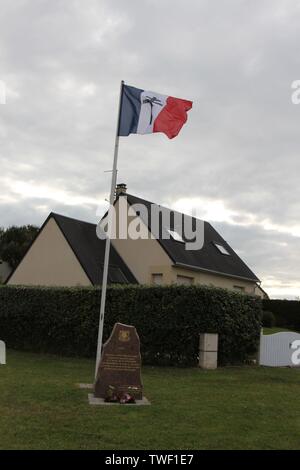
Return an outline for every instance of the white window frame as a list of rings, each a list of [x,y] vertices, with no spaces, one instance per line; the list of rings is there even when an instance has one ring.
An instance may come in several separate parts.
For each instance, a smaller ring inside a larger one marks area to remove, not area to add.
[[[183,285],[187,286],[189,285],[193,285],[194,281],[194,278],[190,276],[183,275],[177,274],[176,283],[178,285]],[[183,281],[185,280],[189,282],[180,282],[180,280]]]
[[[156,285],[158,286],[163,285],[163,273],[151,273],[151,275],[152,285]],[[155,282],[155,278],[158,279],[160,279],[160,282]]]
[[[245,286],[234,285],[233,287],[235,291],[239,292],[243,292],[243,294],[246,290]]]

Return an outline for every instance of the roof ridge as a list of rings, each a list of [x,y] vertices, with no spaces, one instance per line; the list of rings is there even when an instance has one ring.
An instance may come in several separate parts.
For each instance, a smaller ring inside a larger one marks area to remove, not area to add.
[[[98,225],[95,223],[86,221],[72,217],[66,216],[62,214],[61,214],[51,211],[48,217],[54,217],[56,219],[57,217],[65,219],[67,219],[78,222],[94,226],[96,227]]]

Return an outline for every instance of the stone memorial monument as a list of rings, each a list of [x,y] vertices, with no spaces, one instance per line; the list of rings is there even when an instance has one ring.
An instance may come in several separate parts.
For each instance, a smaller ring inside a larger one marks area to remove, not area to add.
[[[136,330],[134,326],[116,323],[109,338],[103,346],[103,348],[94,389],[94,397],[106,399],[110,389],[113,389],[117,395],[128,393],[138,400],[142,400],[141,362],[140,347],[140,341]]]

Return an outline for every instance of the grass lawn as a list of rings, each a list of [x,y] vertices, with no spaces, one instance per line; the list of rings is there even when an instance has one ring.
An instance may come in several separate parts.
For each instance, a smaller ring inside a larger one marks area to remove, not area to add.
[[[143,372],[145,394],[151,402],[152,406],[136,407],[125,406],[93,407],[87,403],[87,390],[76,388],[75,383],[92,381],[94,362],[90,360],[62,358],[53,356],[8,351],[7,365],[0,367],[0,449],[227,449],[300,449],[300,419],[300,369],[250,368],[221,368],[215,371],[202,371],[197,369],[161,368],[144,367]]]
[[[263,333],[264,335],[268,335],[277,333],[286,331],[290,331],[287,329],[286,329],[279,327],[264,327],[263,329]]]
[[[281,332],[292,331],[287,329],[279,327],[277,327],[265,328],[267,327],[263,328],[263,333],[264,335],[268,335],[277,333]]]

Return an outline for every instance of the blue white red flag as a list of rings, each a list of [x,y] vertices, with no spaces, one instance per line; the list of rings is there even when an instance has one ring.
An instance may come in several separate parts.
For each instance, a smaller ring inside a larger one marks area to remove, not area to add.
[[[190,101],[136,88],[131,86],[123,85],[121,101],[121,106],[118,136],[127,136],[130,134],[146,134],[160,132],[165,133],[169,139],[176,137],[187,120],[187,113],[192,107],[192,102]]]

